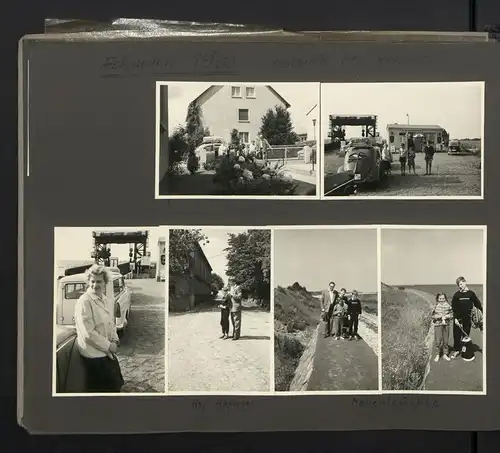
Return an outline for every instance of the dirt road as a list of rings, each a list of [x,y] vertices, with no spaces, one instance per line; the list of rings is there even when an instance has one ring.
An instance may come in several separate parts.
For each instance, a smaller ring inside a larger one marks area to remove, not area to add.
[[[369,346],[364,339],[358,341],[336,340],[332,337],[324,338],[321,325],[318,335],[315,358],[314,357],[313,369],[308,386],[308,391],[337,391],[378,390],[379,386],[378,379],[378,357],[373,348]],[[371,329],[360,323],[360,335]]]
[[[118,354],[125,383],[122,391],[138,393],[143,392],[165,392],[165,287],[165,282],[158,282],[154,279],[138,279],[136,280],[127,280],[127,284],[132,292],[132,297],[130,322],[122,339]]]
[[[169,391],[180,391],[184,392],[195,391],[265,392],[270,390],[271,347],[272,322],[270,313],[259,311],[243,311],[242,316],[241,338],[237,341],[220,339],[220,312],[216,310],[182,314],[170,314],[168,324],[169,350],[168,383]]]
[[[394,154],[394,161],[392,167],[392,172],[387,181],[383,186],[374,189],[362,188],[358,192],[360,196],[481,196],[481,171],[479,167],[480,158],[475,156],[450,156],[445,153],[437,153],[434,158],[431,176],[425,176],[425,162],[423,154],[419,153],[416,157],[416,175],[411,175],[401,176],[398,155]],[[343,158],[334,153],[324,156],[325,174],[336,173],[338,168],[343,164]]]

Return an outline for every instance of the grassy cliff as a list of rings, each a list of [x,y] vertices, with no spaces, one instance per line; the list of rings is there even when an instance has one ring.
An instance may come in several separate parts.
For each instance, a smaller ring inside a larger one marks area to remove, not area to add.
[[[321,313],[319,300],[297,282],[287,288],[277,287],[274,294],[275,342],[275,390],[280,391],[287,391],[293,378],[302,355],[312,337],[313,333],[319,322]]]

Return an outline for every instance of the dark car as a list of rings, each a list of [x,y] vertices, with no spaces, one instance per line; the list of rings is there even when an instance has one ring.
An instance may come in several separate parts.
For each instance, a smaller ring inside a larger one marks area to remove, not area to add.
[[[347,173],[354,176],[354,181],[359,184],[372,183],[377,183],[383,180],[385,176],[385,171],[382,165],[382,161],[380,149],[377,147],[366,145],[359,145],[348,148],[346,152],[343,165],[338,169],[338,173]]]
[[[76,344],[76,329],[72,326],[56,325],[56,393],[85,393],[85,373],[81,357]]]

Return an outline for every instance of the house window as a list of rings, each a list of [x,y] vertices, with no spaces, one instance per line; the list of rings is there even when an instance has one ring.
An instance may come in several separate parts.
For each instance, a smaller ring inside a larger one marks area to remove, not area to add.
[[[254,98],[256,97],[255,92],[255,87],[248,86],[247,88],[246,86],[246,98]]]
[[[247,109],[238,109],[238,121],[241,122],[249,122],[249,110]]]
[[[240,98],[242,97],[241,88],[242,87],[236,86],[232,86],[231,89],[231,96],[234,98]]]
[[[249,133],[247,132],[239,132],[239,136],[240,140],[241,143],[245,144],[249,143]]]

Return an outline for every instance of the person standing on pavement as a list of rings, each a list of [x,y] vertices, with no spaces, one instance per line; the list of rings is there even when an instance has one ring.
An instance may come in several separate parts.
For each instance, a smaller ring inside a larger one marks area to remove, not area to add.
[[[335,282],[331,281],[329,284],[328,289],[322,291],[321,298],[321,313],[322,319],[325,325],[324,328],[324,337],[326,338],[332,335],[332,316],[333,308],[337,302],[339,295],[335,288]]]
[[[355,339],[359,341],[360,337],[358,333],[359,317],[362,312],[362,305],[360,300],[358,296],[358,291],[353,289],[351,296],[348,300],[347,305],[347,310],[349,317],[350,321],[349,328],[349,340]]]
[[[406,167],[408,152],[407,148],[406,148],[404,143],[402,143],[399,151],[400,153],[400,159],[399,157],[401,168],[401,175],[405,175],[406,173]]]
[[[242,305],[242,291],[240,285],[233,285],[230,290],[231,307],[230,308],[231,319],[233,327],[233,336],[232,341],[240,339],[241,331]]]
[[[456,283],[459,289],[453,296],[451,304],[454,316],[453,336],[454,344],[454,351],[451,356],[451,358],[456,358],[460,354],[462,338],[463,334],[470,336],[472,325],[472,313],[475,308],[482,313],[483,309],[481,302],[475,293],[467,287],[466,279],[462,276],[457,278]]]
[[[74,316],[77,336],[76,343],[85,369],[86,379],[86,390],[90,393],[119,393],[124,382],[121,372],[120,365],[116,356],[119,344],[119,340],[116,329],[112,310],[110,313],[110,305],[104,290],[109,281],[109,275],[106,267],[95,264],[86,271],[88,288],[76,302]]]
[[[450,359],[448,354],[449,350],[449,331],[453,318],[453,311],[451,306],[448,301],[446,294],[441,292],[436,295],[436,304],[432,312],[432,322],[434,327],[435,345],[436,353],[434,361],[438,362],[442,356],[445,360],[449,361]]]
[[[435,152],[435,150],[430,141],[426,141],[428,142],[424,148],[425,159],[426,165],[426,170],[425,175],[431,175],[432,173],[432,165],[433,159]]]

